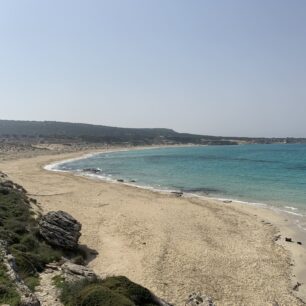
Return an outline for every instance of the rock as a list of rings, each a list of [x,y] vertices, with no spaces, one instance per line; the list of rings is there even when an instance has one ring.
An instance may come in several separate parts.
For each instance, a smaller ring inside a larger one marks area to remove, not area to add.
[[[85,168],[84,167],[83,172],[87,172],[96,174],[101,172],[101,169],[99,168]]]
[[[36,296],[36,295],[32,293],[22,280],[17,272],[17,270],[14,256],[8,253],[7,248],[6,242],[1,240],[0,241],[0,259],[1,257],[3,263],[6,268],[6,272],[9,278],[13,281],[15,285],[17,290],[21,297],[21,300],[19,304],[21,306],[41,306],[40,302]]]
[[[294,285],[293,290],[298,291],[300,286],[301,286],[301,283],[298,282]]]
[[[292,238],[285,237],[285,241],[288,242],[292,242]]]
[[[302,242],[298,241],[297,244],[302,245]]]
[[[214,306],[213,300],[208,296],[205,295],[198,292],[198,293],[195,292],[190,295],[189,295],[188,299],[185,304],[187,306]]]
[[[80,231],[81,229],[81,224],[69,214],[65,212],[61,211],[50,212],[43,216],[39,222],[39,231],[41,235],[49,244],[67,249],[73,250],[77,248],[79,238],[81,235]]]
[[[172,191],[174,192],[170,192],[173,194],[177,196],[177,197],[181,197],[183,194],[183,192]]]
[[[120,182],[124,182],[124,180],[123,179],[119,179],[116,181]]]
[[[59,264],[57,263],[49,263],[44,266],[48,269],[55,270],[59,270]]]
[[[60,297],[61,291],[58,287],[54,285],[54,277],[60,277],[61,275],[61,271],[55,271],[54,269],[53,273],[45,273],[45,271],[40,274],[39,285],[35,288],[35,292],[40,301],[42,305],[43,306],[63,306],[63,305],[60,301]]]
[[[64,263],[61,268],[63,273],[63,276],[67,282],[72,282],[85,279],[90,280],[94,280],[98,278],[96,274],[89,268],[85,266],[75,264],[68,261],[69,262]]]

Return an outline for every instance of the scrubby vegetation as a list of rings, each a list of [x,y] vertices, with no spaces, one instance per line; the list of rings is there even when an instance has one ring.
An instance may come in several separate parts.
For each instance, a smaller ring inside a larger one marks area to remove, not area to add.
[[[149,306],[158,305],[149,290],[139,285],[134,283],[124,276],[116,276],[112,277],[109,277],[103,280],[90,281],[86,280],[73,283],[65,283],[61,277],[55,277],[54,282],[61,290],[61,300],[65,306],[143,306]]]
[[[26,284],[32,289],[38,284],[37,272],[41,272],[46,264],[52,261],[60,259],[62,252],[53,248],[40,239],[37,226],[37,221],[34,217],[27,197],[23,192],[10,188],[4,187],[0,185],[0,239],[7,241],[9,253],[12,253],[15,258],[19,274]]]
[[[0,137],[6,140],[10,139],[15,141],[20,140],[24,143],[32,142],[61,143],[90,143],[120,145],[140,145],[163,144],[185,144],[189,143],[198,144],[236,144],[236,142],[223,137],[207,136],[184,133],[179,133],[171,129],[159,128],[122,128],[88,124],[46,121],[22,121],[0,120]]]
[[[171,129],[159,128],[150,129],[146,128],[122,128],[88,124],[46,121],[24,121],[0,120],[0,139],[13,141],[21,140],[22,144],[39,142],[54,143],[63,143],[67,144],[75,143],[118,144],[139,145],[162,144],[185,144],[190,143],[194,144],[217,145],[230,145],[240,143],[260,143],[264,144],[277,143],[306,143],[306,138],[262,138],[240,137],[229,137],[189,134],[190,133],[179,133]]]
[[[70,254],[60,249],[57,249],[49,245],[40,237],[38,229],[38,222],[31,208],[29,199],[24,192],[13,188],[4,187],[8,184],[6,183],[0,183],[0,239],[5,241],[8,245],[8,251],[15,257],[17,269],[20,276],[28,287],[33,291],[39,283],[38,276],[38,272],[42,272],[46,264],[53,261],[57,261],[64,255],[71,257],[72,254]],[[73,255],[80,259],[82,252],[75,252]],[[5,274],[2,270],[0,265],[1,274]]]
[[[11,281],[7,276],[5,267],[1,261],[0,263],[0,305],[5,304],[12,305],[10,306],[15,306],[19,305],[20,300],[20,296],[19,295],[15,289],[14,285]]]

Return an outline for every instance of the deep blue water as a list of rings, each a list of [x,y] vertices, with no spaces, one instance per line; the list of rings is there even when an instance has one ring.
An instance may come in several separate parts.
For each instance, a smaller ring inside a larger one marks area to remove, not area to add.
[[[235,199],[250,202],[256,202],[269,204],[280,207],[288,206],[297,208],[299,212],[306,213],[306,145],[251,145],[229,146],[205,146],[151,149],[99,154],[88,158],[58,165],[59,170],[80,171],[85,168],[100,168],[102,172],[97,175],[114,179],[123,179],[127,181],[135,180],[137,185],[148,186],[160,189],[172,189],[195,193],[203,194],[213,197]]]

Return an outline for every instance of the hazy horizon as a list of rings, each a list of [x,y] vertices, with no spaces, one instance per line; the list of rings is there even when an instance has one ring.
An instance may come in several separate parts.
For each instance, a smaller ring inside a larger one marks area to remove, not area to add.
[[[0,34],[2,45],[0,52],[0,118],[12,120],[59,121],[134,128],[169,128],[179,132],[209,135],[259,137],[306,137],[306,60],[306,2],[301,0],[290,2],[284,0],[254,1],[235,0],[231,1],[142,1],[138,0],[118,1],[88,1],[56,0],[51,2],[11,0],[0,3]]]

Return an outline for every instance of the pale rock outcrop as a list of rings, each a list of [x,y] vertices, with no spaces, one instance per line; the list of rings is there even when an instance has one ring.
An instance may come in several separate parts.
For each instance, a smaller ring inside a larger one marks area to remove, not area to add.
[[[21,297],[20,306],[39,306],[41,305],[39,300],[38,299],[35,294],[33,294],[30,290],[25,284],[20,277],[17,270],[14,256],[7,252],[7,246],[5,241],[0,240],[0,255],[7,270],[7,274],[9,278],[13,281],[15,285],[17,290]]]

